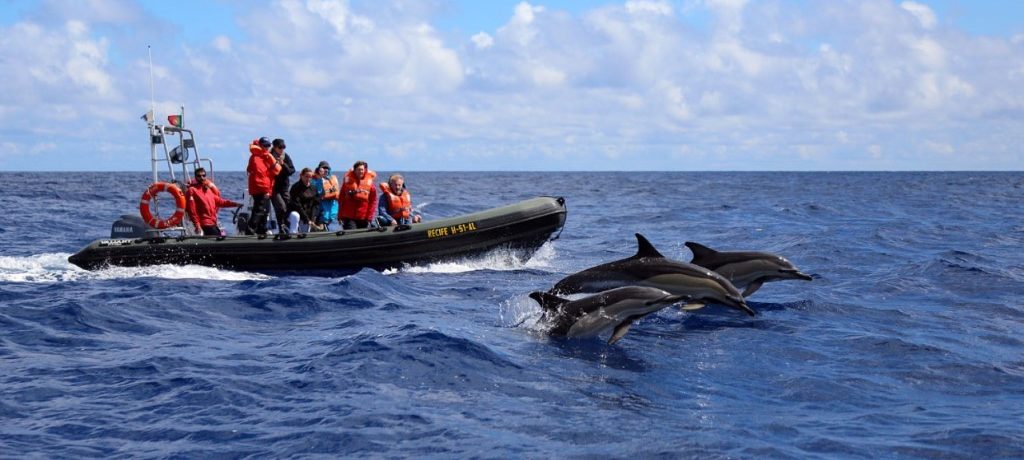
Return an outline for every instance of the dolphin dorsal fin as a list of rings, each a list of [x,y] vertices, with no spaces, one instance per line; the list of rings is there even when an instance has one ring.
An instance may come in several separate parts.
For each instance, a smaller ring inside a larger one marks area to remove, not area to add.
[[[691,262],[695,264],[700,265],[697,261],[701,259],[707,258],[712,256],[718,252],[714,250],[698,243],[686,241],[685,246],[689,248],[693,254],[693,258]]]
[[[665,258],[640,232],[635,234],[638,244],[638,249],[637,253],[634,257],[638,258],[647,257],[654,257]]]
[[[534,291],[529,294],[529,297],[537,301],[545,311],[556,310],[569,301],[568,300],[546,292]]]

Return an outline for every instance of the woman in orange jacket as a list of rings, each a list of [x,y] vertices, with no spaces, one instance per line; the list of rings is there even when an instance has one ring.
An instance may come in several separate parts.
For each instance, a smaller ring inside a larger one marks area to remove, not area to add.
[[[250,235],[254,233],[263,236],[267,235],[267,220],[269,213],[270,198],[273,188],[274,180],[282,167],[280,161],[270,153],[271,142],[266,136],[252,141],[249,147],[251,156],[247,167],[248,179],[248,191],[253,200],[253,210],[248,222],[250,227],[246,233]]]

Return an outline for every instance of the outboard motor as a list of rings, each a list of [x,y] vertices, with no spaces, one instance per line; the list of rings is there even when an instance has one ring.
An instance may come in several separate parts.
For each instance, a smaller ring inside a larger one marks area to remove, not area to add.
[[[111,230],[111,238],[143,238],[149,228],[139,215],[121,215],[119,219],[113,223]]]

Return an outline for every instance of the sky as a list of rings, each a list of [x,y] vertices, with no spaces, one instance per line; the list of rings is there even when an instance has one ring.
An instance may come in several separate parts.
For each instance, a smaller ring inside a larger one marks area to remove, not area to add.
[[[257,137],[284,138],[297,167],[328,160],[338,170],[362,159],[380,171],[665,171],[1024,170],[1024,0],[622,0],[618,1],[290,0],[253,1],[233,0],[0,0],[0,171],[148,171],[148,136],[140,116],[153,106],[161,123],[184,106],[186,127],[194,130],[201,155],[213,158],[218,170],[244,171],[250,141]]]

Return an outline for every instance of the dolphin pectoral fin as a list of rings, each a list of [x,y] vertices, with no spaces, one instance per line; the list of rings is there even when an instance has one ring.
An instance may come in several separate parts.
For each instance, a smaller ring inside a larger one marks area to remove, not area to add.
[[[615,343],[627,334],[630,328],[633,323],[633,319],[627,319],[615,327],[612,335],[609,339],[607,343],[610,345]]]
[[[705,303],[697,302],[693,302],[683,305],[681,309],[684,311],[693,311],[698,310],[705,307],[706,305]]]
[[[537,301],[543,309],[547,311],[556,310],[569,300],[545,292],[535,291],[529,294],[529,297]]]
[[[758,279],[749,284],[745,289],[743,293],[742,292],[743,297],[748,297],[754,293],[762,287],[764,280],[762,279]]]
[[[637,254],[633,257],[637,258],[648,257],[654,257],[665,258],[640,232],[635,234],[638,244],[638,249]]]

